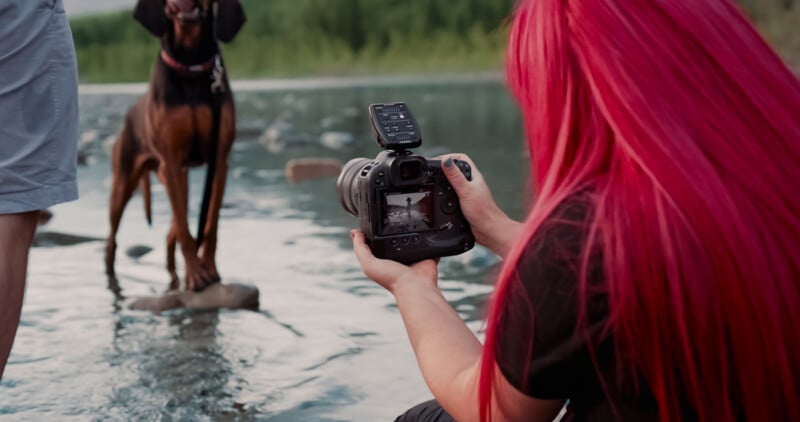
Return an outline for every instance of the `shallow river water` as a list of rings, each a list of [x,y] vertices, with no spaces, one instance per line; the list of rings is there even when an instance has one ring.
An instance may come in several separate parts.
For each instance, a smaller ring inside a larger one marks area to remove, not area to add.
[[[86,89],[81,96],[82,128],[79,201],[54,207],[52,222],[40,228],[31,257],[25,307],[10,362],[0,387],[0,420],[141,420],[386,421],[430,395],[418,371],[398,313],[389,294],[363,276],[352,253],[348,232],[356,222],[338,204],[334,178],[291,184],[284,175],[285,162],[296,157],[330,157],[345,162],[352,157],[373,157],[380,151],[370,136],[366,110],[371,102],[407,101],[417,116],[424,136],[423,154],[430,156],[448,152],[467,152],[477,161],[502,207],[517,218],[524,212],[521,197],[526,174],[519,115],[500,81],[492,77],[461,79],[303,82],[241,85],[237,97],[239,133],[231,158],[230,175],[221,218],[217,262],[224,282],[254,285],[260,290],[260,311],[173,311],[158,315],[131,310],[108,289],[103,266],[104,239],[107,234],[110,169],[107,152],[127,107],[134,101],[136,89]],[[153,227],[146,225],[141,198],[135,195],[127,207],[118,238],[117,271],[125,297],[159,294],[168,286],[165,243],[171,212],[162,186],[153,185]],[[476,333],[481,334],[483,310],[498,259],[484,249],[478,248],[464,255],[445,259],[440,263],[441,286],[449,300]],[[197,169],[191,174],[190,227],[195,227],[204,171]]]

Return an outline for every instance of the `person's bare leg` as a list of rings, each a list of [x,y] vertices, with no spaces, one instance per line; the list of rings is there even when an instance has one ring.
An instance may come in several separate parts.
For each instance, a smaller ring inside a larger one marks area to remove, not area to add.
[[[11,349],[19,322],[24,292],[29,251],[39,216],[38,211],[28,213],[0,215],[0,378],[1,380]]]

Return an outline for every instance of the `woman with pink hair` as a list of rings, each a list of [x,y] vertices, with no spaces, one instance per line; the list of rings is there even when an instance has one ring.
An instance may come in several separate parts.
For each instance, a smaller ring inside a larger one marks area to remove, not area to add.
[[[389,290],[395,297],[424,377],[441,408],[416,408],[417,416],[461,420],[552,420],[567,403],[567,420],[624,420],[779,421],[800,420],[800,187],[800,83],[729,0],[705,1],[683,0],[522,0],[515,11],[508,50],[508,81],[524,116],[536,201],[524,223],[513,222],[497,208],[477,167],[464,155],[449,156],[443,166],[479,241],[505,259],[488,312],[486,340],[482,346],[437,289],[437,268],[433,260],[406,266],[373,258],[360,232],[353,232],[355,250],[365,274]],[[474,180],[468,183],[451,162],[454,157],[473,164]]]

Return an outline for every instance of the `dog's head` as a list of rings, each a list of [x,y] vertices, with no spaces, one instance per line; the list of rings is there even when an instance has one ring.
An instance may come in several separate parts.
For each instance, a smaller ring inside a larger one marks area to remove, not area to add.
[[[170,26],[173,30],[175,40],[185,47],[196,47],[200,41],[203,33],[211,33],[213,22],[213,3],[218,3],[217,27],[217,36],[218,40],[226,43],[232,41],[245,22],[246,18],[242,7],[238,0],[138,0],[134,13],[134,18],[156,37],[162,37],[169,32]]]

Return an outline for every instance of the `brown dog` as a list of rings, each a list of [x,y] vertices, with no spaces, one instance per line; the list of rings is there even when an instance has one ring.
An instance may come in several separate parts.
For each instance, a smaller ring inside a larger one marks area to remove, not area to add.
[[[220,280],[215,261],[218,220],[225,188],[229,154],[235,137],[235,112],[233,98],[221,60],[218,41],[230,42],[245,22],[244,11],[237,0],[138,0],[133,16],[147,29],[161,40],[162,48],[157,60],[148,91],[128,112],[121,132],[113,148],[112,159],[113,182],[110,203],[110,218],[111,228],[106,251],[106,273],[116,286],[114,266],[117,230],[125,207],[138,185],[142,187],[148,223],[151,223],[150,200],[150,171],[154,171],[166,189],[173,212],[172,225],[167,238],[167,267],[172,279],[169,289],[177,289],[179,284],[174,257],[176,242],[180,244],[186,267],[185,287],[188,291],[200,289]],[[208,216],[198,235],[201,240],[192,237],[187,221],[188,203],[188,168],[208,163],[213,178],[208,178],[204,202],[208,207],[200,211]]]

